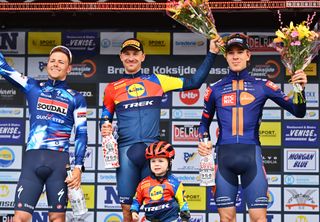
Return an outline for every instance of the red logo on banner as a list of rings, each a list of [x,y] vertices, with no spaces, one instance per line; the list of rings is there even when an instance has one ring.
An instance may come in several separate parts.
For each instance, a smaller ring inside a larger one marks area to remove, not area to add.
[[[190,90],[182,92],[179,93],[180,100],[185,104],[189,105],[193,105],[194,104],[199,100],[200,94],[200,93],[198,89],[193,89],[195,90]]]
[[[222,106],[235,106],[236,104],[236,93],[234,92],[235,93],[224,94],[222,97]]]

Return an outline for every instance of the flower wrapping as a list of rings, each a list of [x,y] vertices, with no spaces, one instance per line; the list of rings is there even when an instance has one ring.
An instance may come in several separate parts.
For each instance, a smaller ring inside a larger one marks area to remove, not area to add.
[[[186,27],[190,30],[194,32],[202,35],[208,39],[213,39],[218,35],[213,16],[207,0],[168,0],[166,5],[166,9],[167,15]],[[221,52],[224,53],[225,51],[224,46],[219,46]]]
[[[270,45],[270,46],[275,48],[281,55],[281,60],[285,67],[290,70],[293,75],[297,70],[304,70],[311,62],[313,58],[317,55],[320,48],[320,44],[319,37],[318,33],[309,29],[309,24],[305,21],[295,26],[291,21],[289,27],[281,28],[275,32],[276,36],[277,36]],[[300,84],[293,84],[293,88],[294,92],[293,99],[294,104],[299,104],[305,102],[302,92],[303,90]]]

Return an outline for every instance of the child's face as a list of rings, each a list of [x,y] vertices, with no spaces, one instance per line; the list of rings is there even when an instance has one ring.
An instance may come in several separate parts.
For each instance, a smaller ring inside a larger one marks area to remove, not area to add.
[[[167,158],[154,158],[150,160],[150,164],[151,170],[156,176],[164,176],[168,170],[169,162]]]

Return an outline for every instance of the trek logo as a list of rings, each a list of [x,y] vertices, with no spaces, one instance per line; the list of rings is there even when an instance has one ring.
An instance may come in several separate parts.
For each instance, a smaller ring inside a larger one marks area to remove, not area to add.
[[[240,97],[240,104],[244,106],[245,105],[247,105],[251,103],[255,100],[255,97],[251,94],[247,92],[241,92]]]
[[[68,105],[69,104],[65,103],[59,101],[42,98],[40,97],[38,100],[37,106],[37,110],[39,110],[56,113],[59,114],[66,116],[67,115]]]
[[[164,209],[168,209],[170,208],[170,204],[168,202],[167,204],[159,205],[160,206],[146,207],[144,208],[145,212],[149,212],[156,211]]]
[[[141,83],[136,83],[126,87],[126,88],[128,95],[129,98],[134,98],[142,96],[145,96],[146,94],[146,90],[144,85],[143,82],[139,82]]]
[[[224,94],[222,97],[222,105],[223,107],[228,106],[235,106],[236,104],[236,94],[235,92],[233,93]]]
[[[149,101],[144,101],[138,102],[127,104],[125,104],[123,105],[125,109],[132,108],[142,107],[147,106],[151,106],[155,105],[152,103],[155,101],[151,100]]]

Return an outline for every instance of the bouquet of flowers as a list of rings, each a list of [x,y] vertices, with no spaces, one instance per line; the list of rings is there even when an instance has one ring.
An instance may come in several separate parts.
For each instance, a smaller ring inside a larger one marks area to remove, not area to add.
[[[169,16],[192,31],[200,34],[204,36],[208,39],[212,39],[217,36],[217,32],[214,19],[207,0],[168,0],[166,6],[166,11],[168,16]],[[221,52],[224,53],[225,51],[224,46],[219,46]]]
[[[311,24],[313,16],[312,18],[302,22],[302,23],[295,25],[291,21],[289,27],[281,28],[275,32],[276,37],[271,44],[271,47],[273,47],[280,53],[282,62],[291,72],[293,74],[300,69],[304,69],[310,64],[312,60],[317,54],[320,47],[319,35],[315,32],[310,30],[309,25]],[[293,84],[293,88],[294,92],[293,99],[294,104],[299,104],[305,102],[305,100],[302,94],[302,88],[300,84]]]

